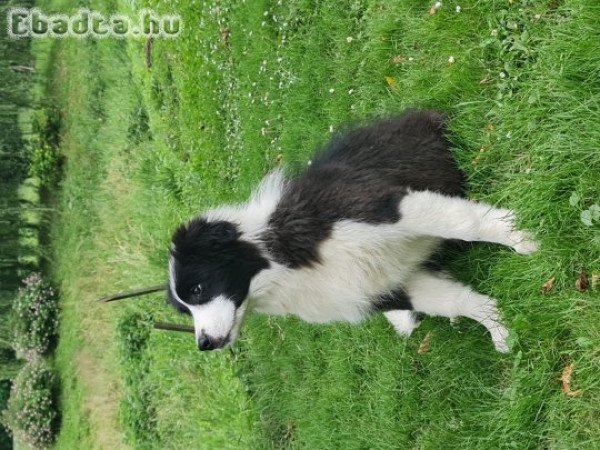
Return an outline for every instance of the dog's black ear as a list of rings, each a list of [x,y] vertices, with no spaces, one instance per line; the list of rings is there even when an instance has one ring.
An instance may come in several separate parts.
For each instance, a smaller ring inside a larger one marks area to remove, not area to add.
[[[171,251],[180,261],[184,261],[187,257],[196,258],[200,255],[208,255],[210,251],[221,251],[229,245],[237,240],[240,234],[235,224],[230,222],[224,221],[209,222],[202,218],[195,218],[178,228],[173,235]]]
[[[211,238],[217,241],[224,243],[231,242],[235,240],[239,237],[239,232],[234,224],[226,221],[215,222],[209,223],[209,233]]]

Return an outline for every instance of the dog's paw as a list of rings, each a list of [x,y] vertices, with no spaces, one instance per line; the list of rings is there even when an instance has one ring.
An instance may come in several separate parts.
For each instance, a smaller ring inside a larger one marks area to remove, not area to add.
[[[492,338],[494,346],[497,351],[501,353],[508,353],[509,351],[508,339],[509,333],[507,329],[503,326],[500,325],[492,330],[491,329]]]
[[[397,333],[401,336],[407,337],[411,335],[414,330],[421,324],[421,321],[417,314],[411,311],[405,310],[395,310],[384,313],[384,314],[388,320],[393,326]]]
[[[532,233],[525,231],[515,230],[510,233],[510,239],[512,243],[512,247],[518,254],[528,255],[538,251],[539,245],[537,241],[533,237]]]
[[[502,214],[501,221],[504,225],[505,229],[505,238],[501,241],[514,249],[517,253],[525,255],[531,254],[535,252],[539,249],[539,245],[531,232],[520,230],[516,227],[516,213],[512,210],[497,210]]]

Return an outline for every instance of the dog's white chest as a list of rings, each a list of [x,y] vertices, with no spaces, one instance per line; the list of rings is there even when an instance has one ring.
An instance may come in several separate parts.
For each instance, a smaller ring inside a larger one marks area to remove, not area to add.
[[[277,266],[258,275],[250,287],[254,309],[259,312],[280,315],[293,314],[309,322],[321,323],[335,321],[357,322],[366,317],[376,297],[401,286],[414,269],[427,259],[440,240],[434,238],[406,236],[401,233],[397,225],[374,225],[344,220],[336,225],[330,237],[321,244],[320,251],[322,262],[309,268],[291,269]]]

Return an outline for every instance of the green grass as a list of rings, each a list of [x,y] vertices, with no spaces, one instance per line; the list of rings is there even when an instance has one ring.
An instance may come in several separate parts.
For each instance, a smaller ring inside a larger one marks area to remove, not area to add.
[[[599,201],[600,84],[600,9],[594,2],[562,1],[462,1],[460,14],[449,1],[434,16],[428,15],[429,1],[354,1],[255,1],[173,5],[151,0],[143,4],[160,11],[181,14],[188,28],[177,41],[154,41],[151,69],[146,68],[143,41],[61,42],[55,55],[54,93],[64,112],[63,150],[68,161],[54,229],[55,271],[65,297],[57,362],[63,376],[64,423],[58,449],[128,446],[136,448],[296,448],[300,449],[493,448],[598,448],[600,444],[599,386],[600,298],[597,291],[578,292],[573,285],[581,270],[600,272],[599,223],[586,227],[580,213]],[[469,178],[472,198],[516,209],[522,226],[535,232],[543,249],[529,258],[492,245],[479,245],[455,257],[450,270],[460,279],[497,298],[511,332],[511,354],[496,354],[483,327],[464,319],[452,326],[446,320],[428,318],[410,339],[399,339],[380,316],[358,327],[339,324],[315,327],[292,318],[250,317],[233,352],[198,354],[191,337],[153,331],[137,351],[144,365],[118,355],[126,335],[113,333],[119,322],[137,312],[149,312],[155,320],[179,320],[158,295],[125,304],[99,306],[93,301],[104,293],[163,281],[166,273],[166,250],[173,227],[203,208],[225,201],[242,201],[259,179],[281,159],[288,166],[302,166],[328,137],[346,124],[412,107],[437,107],[450,113],[455,154]],[[573,388],[583,393],[572,398],[561,392],[560,373],[568,363],[574,363]],[[129,3],[97,1],[92,7],[131,13]],[[558,282],[550,294],[540,294],[540,285],[553,276]],[[419,355],[419,344],[430,332],[431,350]],[[574,192],[580,201],[568,202]]]

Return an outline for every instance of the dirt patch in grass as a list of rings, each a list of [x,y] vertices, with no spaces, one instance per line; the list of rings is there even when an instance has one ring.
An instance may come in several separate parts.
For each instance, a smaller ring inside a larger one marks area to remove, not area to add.
[[[75,363],[77,367],[78,377],[84,387],[85,397],[81,413],[87,417],[92,426],[92,435],[96,448],[107,449],[127,449],[128,447],[122,442],[118,418],[118,406],[120,398],[120,386],[114,376],[110,374],[99,359],[93,355],[84,347],[79,350],[75,356]]]

